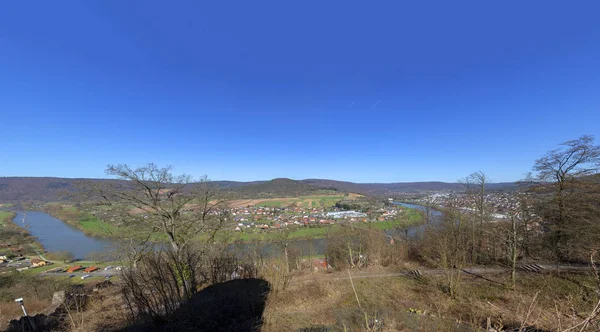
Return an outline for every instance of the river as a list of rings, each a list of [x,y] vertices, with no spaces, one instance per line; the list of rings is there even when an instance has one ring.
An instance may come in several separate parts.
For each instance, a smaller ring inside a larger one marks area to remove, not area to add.
[[[420,224],[422,225],[410,226],[408,229],[408,236],[412,239],[417,238],[424,233],[425,229],[429,226],[426,224]],[[432,225],[437,225],[441,222],[441,218],[442,214],[439,210],[429,209],[429,215],[430,221]],[[426,207],[418,205],[406,203],[397,202],[393,202],[393,204],[405,207],[419,210],[425,212],[427,211]],[[404,238],[404,231],[396,229],[386,231],[386,234],[396,237],[400,234]]]
[[[40,242],[45,249],[50,252],[63,251],[70,251],[76,258],[85,259],[89,254],[97,252],[105,252],[111,248],[113,243],[110,239],[88,236],[78,229],[46,213],[38,211],[16,211],[15,223],[25,229]],[[295,240],[289,244],[289,249],[298,250],[304,255],[321,255],[325,253],[327,245],[327,240],[323,238]],[[281,251],[281,247],[273,243],[262,243],[260,252],[265,256],[272,256]],[[408,237],[417,238],[425,230],[426,224],[408,227]],[[253,245],[241,243],[233,245],[238,252],[247,252]],[[388,230],[385,234],[402,239],[405,234],[400,230]],[[430,214],[433,224],[438,224],[441,213],[435,210],[430,210]],[[425,207],[412,204],[393,202],[397,205],[425,211]]]
[[[112,242],[108,239],[94,237],[86,235],[80,230],[46,213],[38,211],[18,211],[14,220],[16,224],[25,229],[40,242],[45,249],[50,252],[65,251],[70,251],[77,259],[84,259],[91,253],[107,251],[111,246]]]

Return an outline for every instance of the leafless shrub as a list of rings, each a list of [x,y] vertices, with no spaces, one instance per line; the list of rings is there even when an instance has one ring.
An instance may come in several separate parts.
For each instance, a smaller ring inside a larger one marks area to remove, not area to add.
[[[260,277],[265,279],[271,284],[271,288],[273,292],[285,291],[289,285],[292,279],[292,275],[287,268],[287,262],[283,259],[273,259],[262,265],[258,272]]]
[[[369,266],[387,266],[399,264],[407,257],[406,243],[400,241],[392,245],[387,237],[381,231],[377,230],[350,228],[342,232],[329,235],[327,243],[326,254],[328,262],[331,266],[338,270],[353,269],[363,269]]]
[[[64,315],[63,322],[69,327],[71,331],[81,331],[85,330],[85,327],[87,315],[85,313],[87,307],[91,299],[87,294],[69,294],[67,298],[64,302],[59,309],[63,311]]]
[[[233,279],[256,277],[258,273],[256,263],[235,256],[223,246],[214,245],[208,246],[199,246],[188,246],[184,252],[176,256],[171,248],[150,251],[141,258],[136,267],[127,268],[122,272],[123,288],[124,297],[133,318],[139,321],[148,322],[167,319],[173,315],[181,306],[186,304],[189,299],[186,295],[185,289],[191,289],[195,292],[208,285],[220,283]]]

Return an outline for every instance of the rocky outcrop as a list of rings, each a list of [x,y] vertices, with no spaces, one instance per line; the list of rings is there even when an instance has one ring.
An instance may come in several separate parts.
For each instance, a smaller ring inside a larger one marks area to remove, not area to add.
[[[62,291],[54,292],[51,305],[41,313],[33,316],[23,317],[17,320],[11,320],[6,330],[11,332],[32,331],[56,331],[60,330],[61,325],[69,311],[78,311],[85,310],[92,295],[87,294],[89,290],[87,292],[82,288],[80,293],[75,293]],[[103,281],[93,286],[92,290],[95,292],[113,285],[110,281]]]

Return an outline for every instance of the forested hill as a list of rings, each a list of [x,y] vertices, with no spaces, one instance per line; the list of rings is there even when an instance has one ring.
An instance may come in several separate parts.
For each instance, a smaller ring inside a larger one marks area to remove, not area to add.
[[[460,191],[464,189],[464,185],[459,183],[452,183],[435,181],[425,182],[410,182],[388,183],[360,183],[348,182],[324,179],[308,179],[300,181],[314,186],[324,188],[333,188],[340,191],[350,192],[354,192],[367,195],[391,195],[399,193],[410,192],[435,191]],[[515,182],[506,182],[502,183],[491,183],[487,185],[488,190],[508,190],[516,188],[519,184]]]
[[[237,196],[250,197],[290,197],[315,194],[339,192],[353,192],[368,195],[391,195],[406,192],[433,191],[462,191],[462,185],[457,183],[435,182],[376,183],[359,183],[322,179],[295,180],[284,178],[279,178],[268,181],[239,182],[233,181],[214,181],[220,188]],[[59,200],[67,194],[75,191],[79,183],[86,181],[99,182],[117,182],[117,180],[101,179],[79,179],[48,177],[0,177],[0,202],[29,201],[54,201]],[[488,185],[488,190],[515,188],[517,183],[492,183]]]
[[[302,181],[298,181],[286,178],[278,178],[272,180],[260,183],[253,183],[249,185],[235,187],[230,189],[230,190],[239,195],[250,198],[271,197],[293,197],[316,194],[328,194],[337,192],[338,190],[334,188],[324,188],[307,184]]]

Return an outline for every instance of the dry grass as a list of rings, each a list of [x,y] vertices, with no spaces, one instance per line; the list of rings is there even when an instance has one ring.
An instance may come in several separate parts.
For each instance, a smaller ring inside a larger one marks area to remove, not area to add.
[[[487,318],[497,328],[534,326],[542,330],[553,331],[570,327],[582,321],[598,299],[598,295],[593,290],[593,279],[585,275],[560,275],[520,274],[515,291],[478,278],[464,276],[457,299],[453,301],[442,289],[443,277],[430,277],[423,281],[402,277],[352,278],[357,293],[355,294],[345,272],[297,272],[288,288],[272,291],[267,301],[262,332],[296,331],[302,328],[325,326],[332,327],[334,331],[343,331],[344,326],[350,331],[365,330],[365,312],[368,320],[377,319],[384,321],[383,331],[439,331],[472,330],[471,326],[485,327]],[[81,323],[73,328],[68,322],[66,327],[73,331],[100,331],[115,330],[127,326],[128,319],[118,287],[113,287],[95,294],[86,311],[78,314]],[[14,303],[0,304],[0,317],[4,319],[20,317],[20,308]],[[49,305],[49,301],[28,301],[28,308],[33,314]],[[508,285],[509,275],[486,275],[491,279]],[[352,274],[378,273],[387,271],[379,268]],[[360,302],[360,310],[357,304],[356,296]],[[595,325],[588,330],[594,332]]]
[[[4,329],[5,325],[12,319],[19,319],[23,314],[21,307],[17,303],[13,302],[0,302],[0,329]],[[25,304],[28,311],[28,314],[33,315],[43,312],[47,308],[49,307],[51,303],[50,299],[46,300],[37,300],[33,299],[31,300],[27,300]]]
[[[72,324],[70,319],[67,319],[65,329],[75,332],[112,331],[125,327],[129,323],[129,319],[119,287],[114,287],[103,291],[93,296],[85,311],[78,313],[73,313],[75,325]]]
[[[545,330],[556,330],[560,323],[563,328],[575,325],[590,311],[598,296],[585,291],[574,282],[561,277],[537,275],[522,275],[515,291],[478,279],[464,278],[457,301],[452,299],[438,286],[443,280],[432,278],[427,282],[401,277],[391,277],[364,279],[355,279],[354,283],[361,306],[371,317],[378,316],[385,321],[384,331],[408,330],[455,330],[460,327],[473,326],[485,327],[488,316],[495,327],[518,327],[533,326]],[[265,313],[265,325],[262,331],[290,331],[313,326],[329,326],[342,330],[344,325],[363,330],[360,325],[364,320],[358,309],[357,302],[348,279],[336,280],[331,278],[310,283],[292,284],[287,290],[270,295]],[[581,283],[590,282],[589,278],[580,275],[570,277]],[[508,276],[494,276],[495,281],[508,282]],[[336,273],[332,275],[342,277],[344,273]]]

